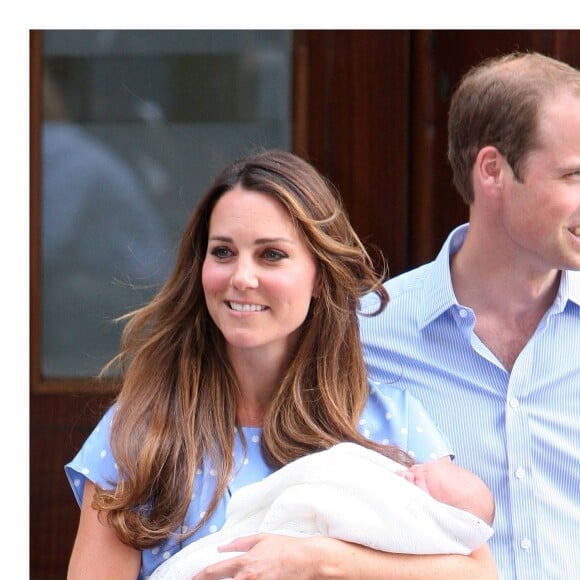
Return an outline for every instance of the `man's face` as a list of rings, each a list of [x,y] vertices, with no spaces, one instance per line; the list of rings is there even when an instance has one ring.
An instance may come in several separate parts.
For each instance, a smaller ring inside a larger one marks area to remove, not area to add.
[[[546,100],[539,114],[539,148],[528,154],[521,175],[522,182],[508,179],[505,185],[502,212],[505,228],[518,248],[539,270],[552,269],[565,269],[580,270],[580,96],[563,93]]]

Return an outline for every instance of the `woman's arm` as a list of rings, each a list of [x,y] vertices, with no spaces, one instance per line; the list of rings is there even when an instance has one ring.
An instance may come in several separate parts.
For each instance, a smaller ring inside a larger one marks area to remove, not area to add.
[[[487,546],[480,547],[469,556],[455,555],[413,555],[388,553],[326,537],[296,538],[272,534],[259,534],[237,540],[223,547],[229,551],[245,551],[243,555],[211,565],[195,576],[192,580],[216,580],[226,577],[237,579],[250,577],[262,580],[320,580],[324,579],[341,580],[409,580],[429,578],[434,579],[444,579],[497,580],[498,573],[495,563]]]
[[[68,569],[67,580],[89,580],[96,579],[118,580],[137,579],[141,565],[141,552],[122,543],[117,537],[113,529],[98,519],[98,512],[91,507],[95,489],[93,483],[87,480],[84,489],[79,525]]]
[[[325,578],[357,580],[371,579],[382,580],[409,580],[429,578],[433,580],[444,579],[497,580],[499,576],[495,562],[487,545],[480,547],[469,556],[457,555],[428,555],[394,554],[376,551],[369,548],[349,543],[347,549],[336,553],[337,560],[333,558],[329,558],[328,562],[334,562]],[[331,547],[332,552],[337,549]]]

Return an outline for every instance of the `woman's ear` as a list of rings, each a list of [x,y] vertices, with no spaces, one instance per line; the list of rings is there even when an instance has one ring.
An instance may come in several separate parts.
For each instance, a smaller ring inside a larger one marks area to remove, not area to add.
[[[321,280],[321,276],[320,269],[318,266],[312,292],[312,298],[318,298],[320,294],[322,284]]]

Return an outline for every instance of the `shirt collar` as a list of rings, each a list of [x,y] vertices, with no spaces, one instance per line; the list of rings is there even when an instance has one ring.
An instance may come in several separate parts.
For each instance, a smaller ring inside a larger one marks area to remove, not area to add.
[[[578,306],[580,306],[580,271],[566,270],[562,272],[559,291],[553,306],[557,312],[563,311],[568,301],[575,303]]]
[[[421,315],[419,322],[422,329],[452,307],[459,305],[452,286],[450,266],[450,259],[460,248],[464,241],[469,225],[463,224],[454,229],[449,235],[439,253],[433,262],[425,279],[424,286],[425,299],[422,304]],[[580,271],[563,270],[561,278],[559,292],[552,307],[555,313],[561,312],[565,307],[568,300],[580,306]]]
[[[450,257],[459,250],[463,243],[468,229],[468,224],[464,224],[454,229],[449,235],[439,253],[432,263],[424,282],[424,296],[419,323],[421,328],[425,327],[447,310],[453,306],[459,306],[452,285],[450,267]]]

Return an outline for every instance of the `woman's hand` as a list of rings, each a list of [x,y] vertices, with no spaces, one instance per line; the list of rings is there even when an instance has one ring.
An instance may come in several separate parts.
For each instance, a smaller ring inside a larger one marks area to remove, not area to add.
[[[193,580],[217,580],[227,578],[234,578],[238,580],[249,579],[272,580],[306,580],[322,578],[316,574],[315,551],[314,547],[316,538],[300,538],[276,534],[256,534],[235,540],[219,548],[219,552],[246,552],[242,555],[210,565],[193,577]]]

